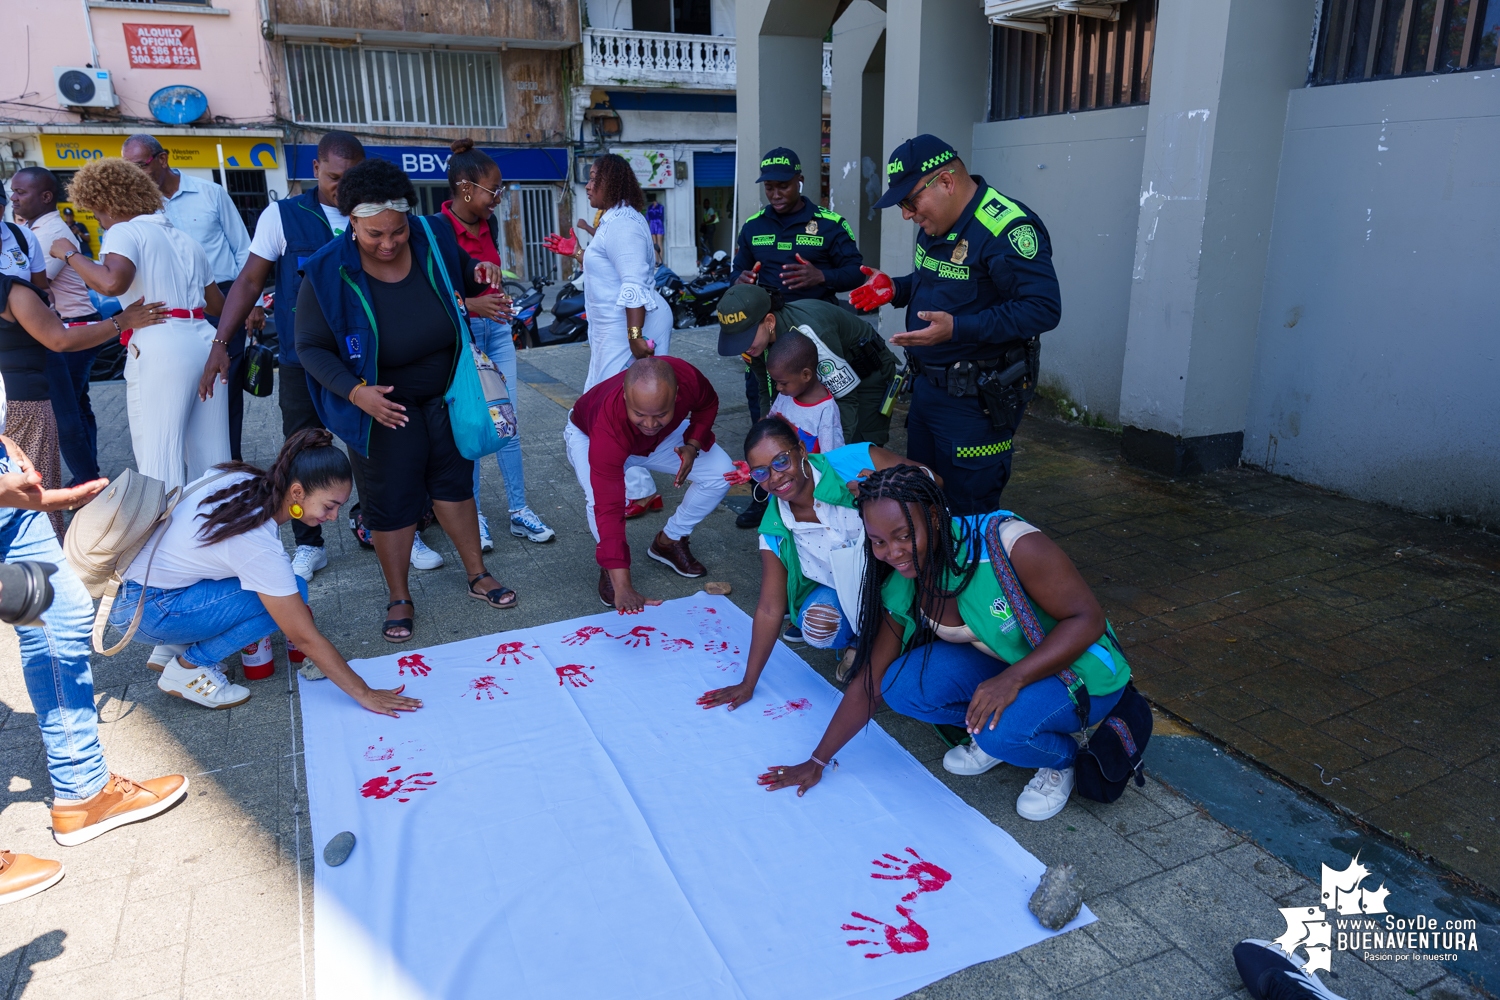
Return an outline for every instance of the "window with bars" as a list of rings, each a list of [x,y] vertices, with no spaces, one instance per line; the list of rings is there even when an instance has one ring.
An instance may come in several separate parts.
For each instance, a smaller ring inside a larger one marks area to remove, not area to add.
[[[1309,84],[1320,85],[1495,67],[1497,63],[1497,39],[1500,35],[1500,0],[1324,0]]]
[[[1119,5],[1117,21],[1076,14],[1048,18],[1045,33],[998,27],[992,29],[990,122],[1149,103],[1151,71],[1157,0],[1127,0]]]
[[[352,46],[286,45],[288,79],[294,120],[300,123],[327,125],[423,125],[500,128],[505,126],[500,60],[493,52],[393,49]]]

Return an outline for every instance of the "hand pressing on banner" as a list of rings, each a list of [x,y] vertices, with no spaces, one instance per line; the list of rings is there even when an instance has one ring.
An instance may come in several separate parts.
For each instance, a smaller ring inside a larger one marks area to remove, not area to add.
[[[567,257],[576,257],[578,252],[578,241],[574,230],[570,229],[569,235],[564,237],[556,233],[549,234],[542,241],[543,248],[557,255]]]
[[[801,255],[797,254],[795,258],[798,263],[783,265],[781,273],[782,282],[784,287],[793,290],[798,290],[814,287],[825,282],[825,275],[819,268],[804,259]]]
[[[752,681],[743,681],[737,684],[708,691],[697,699],[696,704],[706,710],[726,705],[731,712],[749,701],[754,695],[756,684]]]
[[[810,760],[800,764],[774,766],[768,771],[758,776],[757,782],[768,791],[774,791],[796,785],[799,798],[817,784],[823,775],[824,767],[816,762]]]
[[[758,261],[751,269],[742,271],[736,279],[736,284],[754,284],[758,283],[758,277],[762,264]]]
[[[895,292],[894,285],[889,275],[866,266],[862,265],[861,272],[867,276],[867,282],[850,291],[849,302],[859,312],[873,312],[894,300]]]

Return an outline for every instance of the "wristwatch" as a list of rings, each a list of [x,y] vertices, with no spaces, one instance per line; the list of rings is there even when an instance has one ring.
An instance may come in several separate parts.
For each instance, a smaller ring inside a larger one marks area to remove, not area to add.
[[[65,253],[62,260],[66,267],[69,263],[71,256],[78,254],[82,251],[76,250],[71,250]]]

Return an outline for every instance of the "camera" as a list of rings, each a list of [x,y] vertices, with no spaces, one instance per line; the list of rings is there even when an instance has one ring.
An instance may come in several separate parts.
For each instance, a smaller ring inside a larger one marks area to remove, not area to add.
[[[33,626],[41,624],[41,617],[53,603],[54,593],[49,577],[58,569],[56,565],[44,562],[24,561],[12,564],[0,564],[0,621],[15,626]]]

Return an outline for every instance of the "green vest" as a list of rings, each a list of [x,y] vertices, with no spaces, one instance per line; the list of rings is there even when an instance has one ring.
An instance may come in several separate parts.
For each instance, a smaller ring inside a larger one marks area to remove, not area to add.
[[[777,539],[776,554],[786,569],[788,609],[794,623],[800,627],[799,612],[804,601],[820,584],[804,577],[800,569],[800,560],[795,541],[790,530],[784,523],[779,511],[779,503],[773,498],[768,504],[759,529],[760,534]],[[814,498],[830,505],[851,508],[855,506],[846,484],[834,470],[830,462],[822,454],[811,454],[806,457],[821,477],[814,490]]]
[[[984,552],[971,582],[957,596],[960,618],[983,643],[1008,664],[1016,663],[1031,651],[1031,647],[993,571],[988,552]],[[1130,678],[1130,668],[1107,622],[1106,633],[1071,665],[1091,696],[1108,695],[1123,688]],[[893,572],[881,588],[884,608],[903,627],[903,649],[909,648],[917,624],[910,615],[915,592],[915,582]],[[1032,601],[1032,607],[1044,632],[1050,632],[1057,622]],[[979,545],[984,546],[983,531],[988,519],[979,522]],[[955,518],[952,525],[956,536],[962,530],[963,520]],[[944,587],[953,588],[959,579],[951,574]]]

